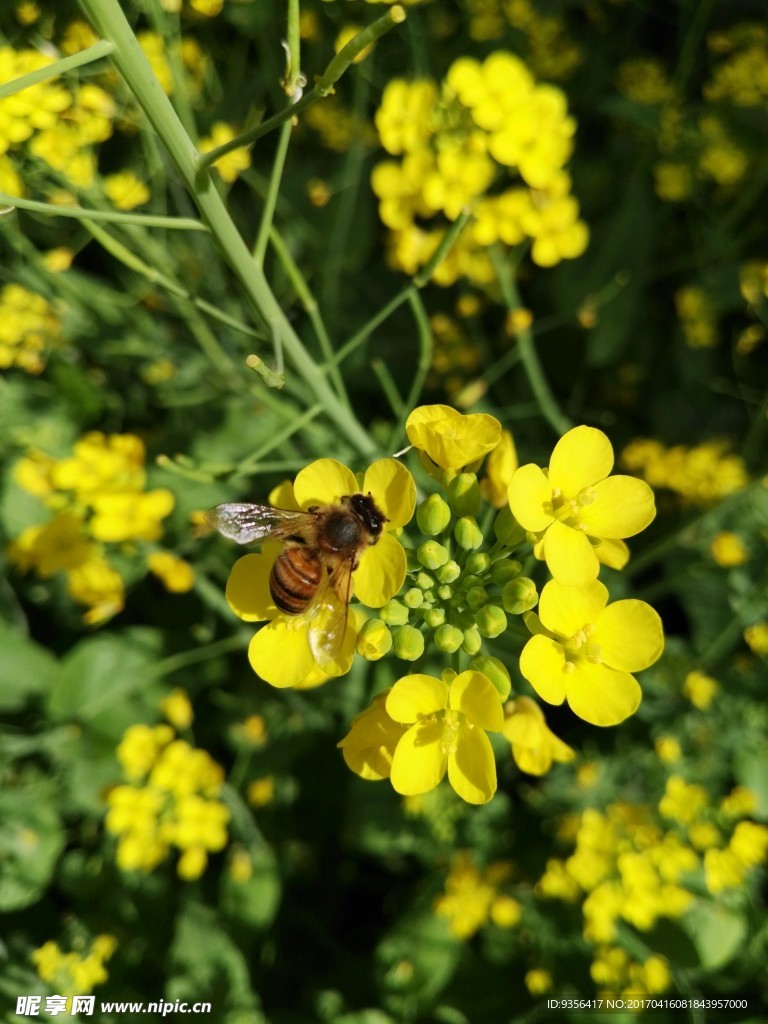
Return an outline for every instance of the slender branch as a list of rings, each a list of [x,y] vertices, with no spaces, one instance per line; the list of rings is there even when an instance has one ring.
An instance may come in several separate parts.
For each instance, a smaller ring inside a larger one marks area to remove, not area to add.
[[[547,381],[537,354],[530,328],[520,329],[517,341],[521,361],[531,388],[543,416],[560,436],[572,428],[573,423],[561,410]],[[514,276],[500,249],[496,246],[489,251],[505,304],[510,312],[523,308]]]
[[[242,133],[226,143],[197,157],[197,170],[203,170],[234,149],[251,144],[289,119],[295,117],[310,105],[334,92],[333,87],[363,50],[388,31],[405,20],[406,14],[402,7],[395,5],[384,15],[350,40],[332,60],[322,75],[318,76],[314,88],[276,114],[259,125]],[[81,3],[93,3],[99,0],[81,0]]]
[[[256,266],[211,177],[198,175],[196,149],[151,69],[117,0],[80,0],[80,5],[96,30],[115,45],[112,58],[163,144],[216,241],[226,261],[238,279],[254,309],[263,323],[278,325],[281,341],[298,375],[348,441],[364,456],[374,455],[377,446],[362,425],[336,397],[325,377],[308,353],[277,301],[260,267]]]
[[[268,188],[257,235],[253,250],[253,259],[259,267],[263,267],[265,255],[271,229],[280,185],[292,129],[292,123],[288,120],[282,127],[274,160]]]
[[[103,40],[77,53],[25,74],[0,85],[0,99],[13,95],[33,85],[56,78],[67,72],[109,56],[114,51],[114,46],[110,41]]]
[[[95,222],[102,222],[153,228],[207,232],[209,228],[200,221],[190,218],[186,218],[90,209],[81,207],[64,206],[24,199],[0,192],[0,204],[5,207],[20,209],[52,216],[60,216]]]

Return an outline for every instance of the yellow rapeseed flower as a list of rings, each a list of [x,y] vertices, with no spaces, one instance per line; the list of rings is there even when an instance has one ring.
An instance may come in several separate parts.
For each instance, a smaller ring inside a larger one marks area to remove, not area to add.
[[[240,173],[251,166],[250,147],[240,147],[231,151],[215,162],[214,166],[224,181],[231,184],[239,177]],[[211,128],[210,135],[199,140],[199,151],[205,153],[231,141],[238,134],[232,126],[223,122],[216,122]]]
[[[406,422],[406,433],[411,444],[426,455],[432,464],[443,470],[459,471],[464,467],[470,466],[495,449],[502,437],[501,425],[494,417],[486,414],[474,414],[464,415],[449,406],[441,405],[432,405],[418,407],[409,416]]]
[[[521,696],[509,702],[505,709],[505,717],[501,732],[511,745],[513,758],[519,769],[529,774],[540,776],[546,774],[552,766],[553,762],[567,762],[573,760],[575,753],[569,746],[555,736],[547,726],[541,709],[536,702],[525,696]]]

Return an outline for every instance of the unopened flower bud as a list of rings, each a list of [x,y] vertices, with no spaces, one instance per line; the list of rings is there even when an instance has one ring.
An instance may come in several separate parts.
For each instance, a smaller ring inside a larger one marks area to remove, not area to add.
[[[375,661],[380,659],[390,651],[393,645],[392,635],[387,625],[381,619],[373,618],[367,620],[358,634],[356,646],[357,653],[367,660]]]
[[[427,626],[432,629],[435,629],[442,625],[445,621],[446,614],[444,608],[432,607],[423,613],[424,615],[424,620]]]
[[[497,690],[502,701],[506,701],[511,691],[511,681],[509,673],[502,661],[494,657],[482,655],[474,658],[470,664],[470,668],[483,674],[488,678]]]
[[[449,506],[441,496],[435,493],[431,495],[418,506],[416,514],[417,523],[422,533],[428,536],[436,536],[445,530],[450,523],[451,513]]]
[[[464,634],[462,630],[454,626],[447,624],[443,624],[434,632],[434,642],[436,647],[441,651],[445,653],[454,653],[459,649],[464,641]]]
[[[450,585],[444,584],[437,588],[437,594],[440,599],[444,601],[448,601],[452,598],[453,594],[453,589]]]
[[[519,575],[522,570],[522,566],[520,562],[512,559],[500,559],[493,564],[491,568],[491,578],[496,585],[502,586]]]
[[[474,550],[478,548],[482,545],[484,539],[483,534],[474,517],[470,516],[464,516],[458,520],[454,528],[454,537],[461,548],[465,550]]]
[[[454,582],[461,574],[461,568],[457,562],[453,560],[449,560],[435,572],[435,574],[440,583],[449,584]]]
[[[408,661],[415,661],[423,654],[425,645],[424,637],[418,629],[410,625],[403,625],[394,633],[394,653],[400,659]]]
[[[420,607],[424,602],[424,592],[416,586],[406,591],[403,597],[403,601],[408,608],[413,609]]]
[[[474,586],[467,591],[465,600],[467,605],[475,611],[481,608],[488,602],[488,595],[486,590],[482,587]]]
[[[417,586],[424,591],[427,591],[435,586],[435,579],[427,573],[422,571],[418,573],[415,581]]]
[[[464,640],[461,649],[467,654],[471,656],[478,654],[482,645],[482,638],[480,632],[475,626],[469,629],[463,631]]]
[[[420,564],[432,571],[442,566],[449,560],[450,554],[447,548],[432,539],[421,544],[417,550],[417,556]]]
[[[494,522],[494,533],[499,542],[504,545],[511,548],[518,547],[525,539],[526,535],[525,531],[514,518],[508,506],[504,506],[499,512]]]
[[[505,630],[507,626],[507,618],[503,609],[497,605],[487,604],[479,610],[476,616],[476,624],[481,634],[485,637],[492,638],[497,636]]]
[[[464,568],[466,573],[481,575],[486,573],[490,567],[491,563],[490,557],[487,552],[483,552],[475,551],[467,557]]]
[[[535,584],[531,579],[520,576],[506,583],[502,590],[502,603],[507,612],[517,615],[522,614],[534,608],[538,601],[538,595]]]
[[[481,496],[477,478],[474,473],[463,472],[456,475],[448,487],[448,502],[453,513],[458,516],[477,516],[481,507]]]
[[[408,608],[396,599],[392,599],[379,611],[379,615],[383,622],[391,626],[400,626],[408,622],[409,614]]]

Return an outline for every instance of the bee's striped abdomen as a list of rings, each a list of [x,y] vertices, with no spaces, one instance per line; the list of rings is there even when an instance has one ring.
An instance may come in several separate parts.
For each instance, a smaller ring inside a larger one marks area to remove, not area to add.
[[[273,565],[270,578],[270,593],[277,608],[287,614],[299,614],[307,608],[315,594],[322,579],[322,563],[316,551],[298,546],[288,546],[280,554]]]

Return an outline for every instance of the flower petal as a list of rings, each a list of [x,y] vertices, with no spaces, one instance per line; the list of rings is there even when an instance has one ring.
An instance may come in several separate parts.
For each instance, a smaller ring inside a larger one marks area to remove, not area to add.
[[[442,405],[432,405],[417,408],[410,414],[406,423],[406,433],[413,446],[426,452],[432,460],[444,470],[451,469],[457,470],[476,461],[495,448],[501,437],[501,424],[493,417],[486,414],[463,415],[451,407]]]
[[[335,459],[321,459],[310,464],[299,472],[294,483],[294,495],[300,507],[305,509],[313,505],[327,505],[339,502],[342,496],[359,492],[354,473]]]
[[[274,507],[300,512],[301,508],[296,500],[295,495],[293,482],[289,480],[284,480],[269,493],[269,503]]]
[[[601,539],[599,544],[595,547],[595,552],[601,564],[613,569],[620,570],[624,568],[628,562],[630,557],[630,552],[628,547],[624,541],[617,539]]]
[[[552,510],[552,487],[547,477],[539,467],[531,463],[518,468],[513,475],[508,491],[510,510],[517,521],[528,531],[539,532],[547,529],[554,521]]]
[[[460,797],[471,804],[482,804],[488,802],[495,793],[497,786],[496,766],[491,743],[483,730],[463,723],[459,726],[455,752],[448,756],[448,775],[451,785]]]
[[[552,704],[561,704],[566,697],[566,683],[569,675],[563,670],[566,663],[564,650],[560,644],[542,635],[535,635],[526,644],[521,654],[519,664],[521,673],[542,699]]]
[[[566,498],[573,498],[583,489],[603,480],[610,474],[614,461],[613,449],[607,436],[600,430],[586,426],[579,426],[567,432],[558,442],[553,450],[549,465],[549,480],[552,486],[561,490]]]
[[[597,579],[585,587],[565,586],[554,579],[546,584],[541,593],[539,604],[539,614],[541,621],[546,628],[564,637],[571,637],[586,625],[594,622],[608,602],[608,589]]]
[[[449,754],[443,749],[443,721],[426,720],[413,725],[404,735],[398,743],[393,756],[390,779],[395,791],[406,796],[423,794],[432,790],[439,784],[445,773]]]
[[[249,660],[254,671],[269,684],[281,688],[295,686],[305,681],[317,667],[309,645],[308,634],[309,623],[305,620],[290,621],[281,616],[260,629],[252,639],[249,648]]]
[[[599,560],[585,533],[556,521],[548,529],[544,538],[544,553],[548,568],[557,581],[568,586],[585,586],[597,577],[599,570]]]
[[[632,477],[618,475],[594,485],[594,499],[592,504],[582,507],[579,517],[588,534],[599,538],[620,539],[633,536],[645,529],[654,518],[656,513],[653,491],[646,482]]]
[[[599,726],[612,726],[620,723],[636,711],[642,698],[642,692],[635,678],[628,673],[613,670],[604,665],[591,663],[581,659],[573,663],[573,671],[569,673],[567,685],[567,701],[573,712],[587,722]]]
[[[254,553],[243,556],[233,565],[226,586],[226,598],[234,613],[246,621],[259,621],[271,618],[278,614],[270,593],[269,583],[272,566],[281,546],[273,545],[271,551],[258,554]]]
[[[353,576],[354,592],[358,599],[367,606],[373,608],[381,607],[399,592],[405,579],[407,568],[407,558],[404,548],[394,536],[385,533],[380,536],[376,545],[368,548],[362,554],[359,565]]]
[[[503,723],[503,712],[498,691],[484,674],[476,671],[468,670],[457,675],[451,684],[449,700],[450,707],[463,713],[472,724],[482,729],[499,732]]]
[[[424,717],[442,710],[448,705],[448,686],[443,681],[424,674],[413,674],[401,678],[393,687],[387,698],[386,711],[393,720],[403,723],[413,723]]]
[[[627,672],[635,672],[647,668],[660,657],[664,646],[664,638],[662,622],[657,612],[648,604],[639,600],[629,599],[615,602],[604,609],[593,621],[595,629],[591,639],[600,644],[602,658],[605,664],[615,669]]]
[[[416,488],[412,475],[402,463],[394,459],[388,458],[376,461],[366,471],[362,487],[363,494],[371,493],[380,509],[390,521],[384,526],[388,530],[393,530],[407,524],[412,518],[416,500]]]
[[[385,695],[374,699],[372,705],[353,720],[348,735],[337,744],[341,749],[346,763],[353,772],[368,780],[377,780],[389,777],[395,747],[405,731],[405,727],[393,721],[387,713],[385,707]]]

